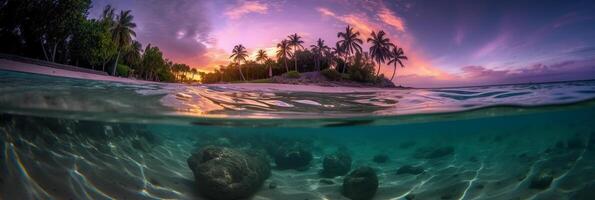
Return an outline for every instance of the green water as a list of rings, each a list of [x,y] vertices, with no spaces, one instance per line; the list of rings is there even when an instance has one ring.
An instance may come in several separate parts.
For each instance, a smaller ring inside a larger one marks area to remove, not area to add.
[[[452,89],[447,90],[387,91],[328,95],[319,93],[240,91],[211,88],[207,91],[168,85],[138,86],[44,77],[3,71],[0,100],[0,199],[218,199],[197,187],[203,180],[196,180],[187,158],[207,147],[223,147],[243,152],[254,151],[265,157],[271,172],[247,199],[346,199],[343,183],[347,176],[326,177],[322,174],[324,157],[339,151],[351,157],[350,172],[365,166],[371,167],[377,175],[378,187],[372,199],[595,199],[595,102],[591,100],[594,89],[592,82],[583,82]],[[279,153],[288,149],[313,156],[304,165],[283,167],[279,163]],[[187,107],[192,105],[199,110],[212,109],[199,115]],[[373,161],[379,154],[389,158],[384,162]],[[209,102],[200,102],[205,93],[211,95]],[[416,170],[404,173],[403,166],[413,166]],[[223,106],[225,110],[203,105],[210,103]],[[267,108],[262,102],[276,100]],[[271,114],[262,116],[268,108]],[[244,101],[222,99],[240,98]]]

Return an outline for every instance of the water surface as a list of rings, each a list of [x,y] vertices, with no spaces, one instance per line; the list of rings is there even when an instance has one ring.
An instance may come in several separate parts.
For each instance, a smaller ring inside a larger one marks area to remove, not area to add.
[[[273,87],[245,88],[221,85],[133,84],[82,80],[0,71],[0,199],[206,199],[196,188],[196,181],[187,163],[190,154],[208,146],[223,146],[236,149],[262,150],[269,157],[272,174],[251,199],[347,199],[340,193],[344,177],[325,178],[320,175],[323,157],[340,150],[352,157],[351,169],[366,166],[372,167],[378,175],[379,187],[374,199],[593,199],[595,195],[595,109],[595,81],[586,81],[438,89],[363,89],[346,93],[340,88],[328,88],[323,91],[288,91]],[[275,162],[275,151],[288,144],[299,146],[312,154],[313,158],[305,169],[280,169]],[[396,173],[406,165],[423,168],[423,174]],[[386,155],[389,161],[380,164],[372,160],[375,155]],[[549,178],[546,186],[535,182]]]

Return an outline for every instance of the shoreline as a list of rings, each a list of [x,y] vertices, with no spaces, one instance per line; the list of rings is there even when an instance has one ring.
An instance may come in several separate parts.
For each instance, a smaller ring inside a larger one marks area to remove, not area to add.
[[[372,87],[363,85],[359,86],[330,85],[323,83],[319,84],[313,83],[298,84],[276,83],[216,83],[212,84],[190,83],[187,85],[198,86],[212,86],[240,90],[263,91],[285,91],[308,92],[350,92],[373,91],[391,89],[411,89],[402,87],[390,88]],[[160,82],[156,82],[104,75],[61,69],[13,60],[4,58],[0,58],[0,70],[3,70],[19,72],[36,74],[59,77],[71,78],[87,80],[106,81],[137,84],[156,83],[162,83]],[[184,83],[176,83],[180,85]],[[332,88],[332,91],[328,90]]]

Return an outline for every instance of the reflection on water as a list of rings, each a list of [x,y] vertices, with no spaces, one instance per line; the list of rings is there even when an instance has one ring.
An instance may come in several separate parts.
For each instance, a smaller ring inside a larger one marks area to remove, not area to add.
[[[12,72],[0,71],[0,107],[15,113],[45,115],[51,115],[47,111],[72,113],[76,112],[96,112],[94,119],[105,120],[98,117],[122,119],[126,116],[151,116],[154,121],[164,116],[184,117],[251,118],[321,118],[379,116],[445,112],[451,112],[498,105],[513,105],[530,106],[567,103],[585,100],[595,97],[595,81],[587,81],[556,83],[494,86],[440,89],[382,89],[364,88],[356,89],[315,87],[312,91],[300,89],[301,86],[290,87],[293,91],[287,91],[286,88],[268,84],[263,87],[247,87],[168,84],[145,84],[141,85],[59,78]],[[87,117],[92,118],[88,115],[74,115],[73,118]]]

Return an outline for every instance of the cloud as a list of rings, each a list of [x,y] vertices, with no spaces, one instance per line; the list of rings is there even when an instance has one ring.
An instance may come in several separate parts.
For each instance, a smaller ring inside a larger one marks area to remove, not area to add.
[[[400,81],[399,76],[416,75],[427,77],[435,77],[441,80],[449,79],[449,75],[441,70],[433,66],[433,64],[425,58],[424,53],[416,46],[414,36],[406,31],[405,22],[402,18],[398,17],[386,7],[382,6],[379,13],[373,14],[379,18],[370,17],[367,13],[361,12],[352,12],[342,15],[334,12],[327,8],[317,8],[317,11],[324,16],[328,16],[342,22],[350,25],[357,31],[361,33],[360,37],[363,39],[368,38],[372,31],[384,30],[391,41],[404,49],[405,53],[409,59],[405,63],[406,67],[404,68],[398,67],[395,79],[396,83]],[[388,76],[392,75],[394,66],[388,66],[384,63],[381,67],[381,72]],[[364,46],[368,45],[367,42]]]
[[[324,16],[328,16],[335,17],[336,15],[335,13],[326,8],[320,7],[319,8],[315,9],[319,12]]]
[[[592,59],[578,60],[567,60],[550,64],[536,63],[514,69],[492,69],[487,67],[475,65],[462,67],[460,73],[456,73],[448,74],[447,78],[443,78],[446,76],[431,76],[420,74],[410,74],[400,76],[398,83],[407,83],[406,86],[423,87],[452,87],[467,86],[522,83],[579,80],[595,79],[595,58]]]
[[[394,14],[393,12],[386,8],[382,8],[378,14],[378,16],[381,20],[383,22],[394,27],[397,30],[403,32],[405,31],[405,24],[403,20],[399,17]]]
[[[254,13],[266,14],[269,8],[267,4],[256,1],[247,1],[241,0],[237,2],[237,4],[227,9],[224,14],[230,18],[231,19],[238,19],[247,14]]]
[[[205,11],[209,9],[209,5],[201,1],[189,0],[180,0],[164,2],[160,0],[145,0],[141,2],[131,1],[133,2],[113,0],[99,0],[93,2],[92,14],[95,13],[97,17],[105,5],[110,4],[119,10],[131,10],[134,17],[134,21],[137,25],[136,31],[138,40],[145,46],[150,43],[153,46],[158,46],[167,58],[176,62],[194,65],[200,65],[206,63],[209,59],[206,55],[208,50],[206,45],[212,42],[210,38],[211,26],[210,21]]]
[[[474,55],[475,58],[480,58],[486,56],[491,53],[492,53],[497,50],[499,50],[505,46],[511,35],[507,32],[503,32],[499,34],[495,38],[487,43],[478,50]]]

